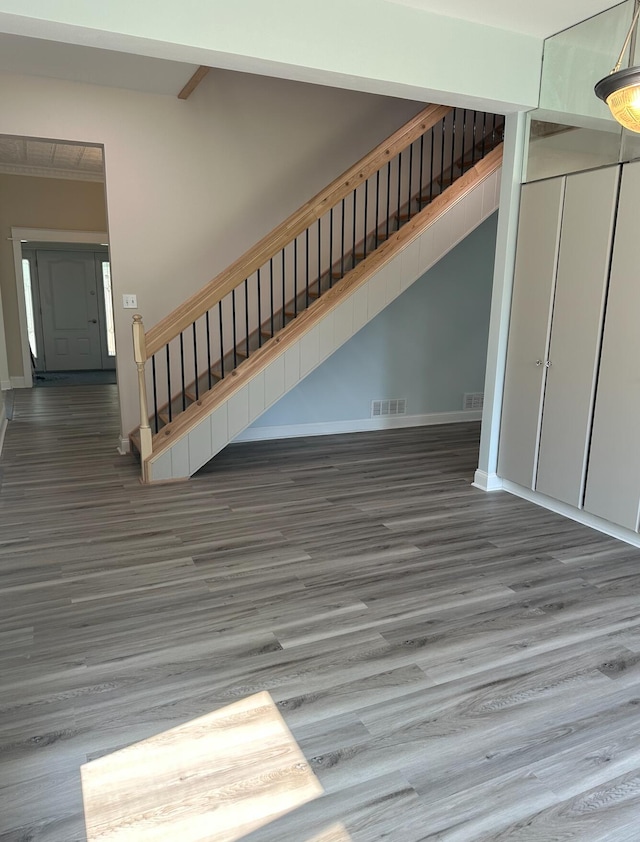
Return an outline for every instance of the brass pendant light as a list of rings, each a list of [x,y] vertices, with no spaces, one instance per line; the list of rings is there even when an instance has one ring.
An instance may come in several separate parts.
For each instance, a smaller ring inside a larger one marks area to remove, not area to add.
[[[636,10],[619,57],[617,62],[610,74],[599,81],[595,87],[595,94],[608,105],[612,115],[617,122],[631,131],[640,133],[640,66],[626,68],[621,70],[622,62],[640,15],[640,5]]]

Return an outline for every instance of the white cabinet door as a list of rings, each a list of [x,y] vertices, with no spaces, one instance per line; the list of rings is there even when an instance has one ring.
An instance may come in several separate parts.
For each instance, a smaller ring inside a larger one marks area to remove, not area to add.
[[[640,163],[624,165],[614,248],[590,452],[584,508],[591,513],[633,530],[637,530],[640,499],[640,271],[638,258],[640,235]]]
[[[533,488],[535,479],[542,399],[546,369],[544,365],[547,355],[565,185],[565,177],[526,184],[522,188],[513,295],[508,345],[498,464],[498,475],[523,486]]]
[[[605,301],[608,281],[613,228],[618,194],[619,166],[568,176],[566,185],[549,354],[535,490],[579,508],[582,503]]]

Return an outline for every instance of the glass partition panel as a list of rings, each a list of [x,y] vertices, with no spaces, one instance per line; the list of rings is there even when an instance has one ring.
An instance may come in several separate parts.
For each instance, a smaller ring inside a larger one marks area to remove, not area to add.
[[[635,0],[625,1],[545,40],[539,108],[530,113],[528,146],[522,181],[530,181],[610,165],[640,154],[640,140],[623,138],[623,131],[612,117],[606,104],[597,98],[594,91],[594,85],[611,71],[616,62],[633,16]],[[627,56],[622,66],[629,64]]]
[[[621,130],[614,122],[610,130],[600,130],[536,119],[532,117],[529,123],[529,142],[524,181],[532,181],[564,174],[586,170],[617,163],[619,159]]]
[[[625,162],[635,160],[640,158],[640,134],[639,134],[625,130],[623,130],[622,137],[621,161]]]
[[[609,109],[594,93],[594,85],[611,71],[617,59],[633,16],[634,0],[627,1],[582,22],[545,40],[539,105],[540,109],[573,116],[569,123],[596,126],[598,121],[613,122]]]

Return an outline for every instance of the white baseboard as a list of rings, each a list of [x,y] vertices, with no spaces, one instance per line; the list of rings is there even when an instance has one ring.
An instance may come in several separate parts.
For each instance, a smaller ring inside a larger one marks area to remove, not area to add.
[[[24,376],[11,376],[10,381],[10,387],[16,389],[22,388],[26,388],[26,382]]]
[[[640,548],[640,535],[632,531],[591,514],[573,507],[542,494],[518,485],[508,480],[503,480],[502,485],[504,490],[508,492],[591,528],[632,545]]]
[[[6,414],[4,403],[1,399],[0,401],[0,454],[1,454],[4,441],[5,434],[8,424],[8,420]]]
[[[487,492],[503,490],[503,480],[496,473],[488,474],[485,472],[478,469],[475,473],[472,485],[473,486]]]
[[[12,383],[10,379],[6,380],[0,380],[0,391],[4,391],[9,390],[12,388]]]
[[[121,455],[126,455],[130,453],[130,442],[128,438],[119,437],[118,441],[117,450]]]
[[[477,421],[481,421],[482,411],[455,411],[417,415],[367,418],[344,421],[311,423],[307,424],[255,427],[248,427],[233,440],[236,442],[261,441],[288,438],[331,435],[433,425]]]

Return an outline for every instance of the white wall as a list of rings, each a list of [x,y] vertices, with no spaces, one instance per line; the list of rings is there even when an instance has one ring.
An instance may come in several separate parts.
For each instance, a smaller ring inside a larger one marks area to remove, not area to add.
[[[267,427],[271,436],[286,435],[292,426],[324,423],[328,432],[339,429],[341,422],[355,422],[348,427],[365,429],[371,416],[371,400],[406,398],[408,417],[462,411],[463,392],[483,392],[495,250],[497,217],[495,213],[316,370],[263,415],[241,437],[245,439],[261,435]]]
[[[135,426],[138,413],[130,334],[131,312],[120,307],[122,293],[136,293],[146,326],[150,327],[219,272],[270,229],[423,107],[418,103],[217,70],[209,75],[187,103],[172,97],[24,76],[0,75],[0,133],[104,144],[105,150],[106,186],[118,349],[118,369],[124,434]],[[5,301],[5,321],[18,318]]]

